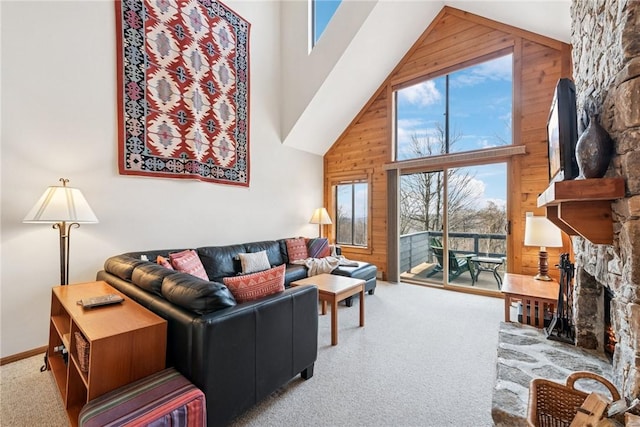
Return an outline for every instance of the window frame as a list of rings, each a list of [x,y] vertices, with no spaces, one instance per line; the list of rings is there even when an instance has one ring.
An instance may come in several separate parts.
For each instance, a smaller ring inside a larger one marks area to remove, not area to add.
[[[330,193],[330,202],[331,212],[334,216],[335,220],[331,227],[331,236],[334,243],[344,248],[348,248],[349,252],[353,253],[368,254],[372,254],[372,171],[364,171],[366,172],[338,176],[334,177],[329,183]],[[337,228],[338,224],[337,205],[337,186],[346,184],[366,184],[367,188],[366,209],[367,214],[366,235],[367,233],[365,246],[360,245],[337,243]]]

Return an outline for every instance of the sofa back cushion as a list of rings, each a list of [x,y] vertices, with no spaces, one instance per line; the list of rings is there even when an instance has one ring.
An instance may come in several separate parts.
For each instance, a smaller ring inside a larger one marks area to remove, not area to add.
[[[143,289],[157,295],[161,295],[161,289],[164,278],[168,276],[177,273],[173,270],[171,270],[151,262],[143,262],[135,267],[131,276],[131,282]]]
[[[268,259],[271,266],[277,266],[285,263],[282,256],[280,249],[279,243],[276,241],[262,241],[260,242],[256,242],[246,243],[245,246],[246,252],[251,253],[259,252],[264,250],[267,254]]]
[[[233,296],[227,287],[220,283],[203,280],[189,274],[176,272],[165,277],[162,283],[161,289],[161,293],[164,298],[172,303],[191,311],[200,314],[205,314],[225,308],[235,306],[236,302]]]
[[[245,246],[241,244],[233,245],[214,247],[202,247],[197,249],[198,254],[208,277],[213,281],[222,282],[223,277],[236,276],[241,270],[238,254],[246,252]]]
[[[118,277],[123,280],[130,281],[135,267],[146,262],[130,256],[126,254],[111,257],[106,260],[104,266],[104,270]]]
[[[282,239],[278,240],[278,242],[279,247],[281,256],[284,263],[287,264],[289,263],[289,259],[287,249],[286,240],[288,239]]]

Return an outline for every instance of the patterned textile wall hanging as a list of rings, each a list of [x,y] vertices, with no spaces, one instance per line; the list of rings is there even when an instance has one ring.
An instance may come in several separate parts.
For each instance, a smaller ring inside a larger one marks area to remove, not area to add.
[[[222,3],[211,0],[116,0],[118,103],[118,161],[120,174],[173,178],[185,178],[241,186],[249,186],[249,23]]]

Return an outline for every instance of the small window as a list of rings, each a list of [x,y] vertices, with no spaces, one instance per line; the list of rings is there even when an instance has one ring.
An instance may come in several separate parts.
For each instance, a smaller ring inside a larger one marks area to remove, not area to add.
[[[312,25],[312,47],[316,45],[317,42],[320,38],[341,2],[343,0],[310,0],[312,13],[311,21]]]
[[[336,211],[335,213],[336,223],[336,243],[341,244],[355,246],[366,247],[368,242],[368,227],[369,223],[368,196],[368,182],[353,182],[349,183],[339,184],[335,186]]]

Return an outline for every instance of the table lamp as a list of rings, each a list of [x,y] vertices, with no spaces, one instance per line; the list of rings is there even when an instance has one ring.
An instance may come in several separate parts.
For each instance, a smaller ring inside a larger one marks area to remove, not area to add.
[[[561,230],[545,217],[528,215],[526,218],[525,229],[524,245],[529,246],[540,246],[538,268],[538,274],[533,278],[537,280],[548,281],[552,280],[548,275],[548,254],[545,247],[563,247]]]
[[[322,225],[327,225],[332,223],[331,219],[326,209],[324,207],[315,209],[309,223],[314,224],[318,224],[319,228],[319,237],[322,237]]]
[[[53,186],[49,187],[25,217],[22,223],[52,223],[54,229],[58,229],[60,238],[60,285],[68,285],[69,261],[69,247],[70,231],[72,227],[77,228],[83,223],[99,223],[94,213],[79,189],[66,186],[69,180],[61,177],[62,186]]]

